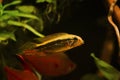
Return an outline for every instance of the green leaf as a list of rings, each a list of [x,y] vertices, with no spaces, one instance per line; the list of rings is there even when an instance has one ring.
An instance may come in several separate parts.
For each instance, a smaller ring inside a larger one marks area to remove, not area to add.
[[[0,17],[0,21],[2,21],[7,20],[11,18],[12,17],[8,15],[4,15]]]
[[[4,28],[7,27],[7,23],[4,21],[0,21],[0,28]]]
[[[2,13],[7,14],[16,14],[20,12],[17,10],[6,10]]]
[[[8,22],[9,25],[13,25],[26,28],[27,29],[36,35],[40,37],[44,37],[44,35],[43,35],[38,32],[33,28],[29,25],[21,22],[10,20]]]
[[[14,0],[13,2],[6,4],[3,6],[3,10],[8,7],[12,5],[16,5],[21,3],[21,0]]]
[[[0,16],[1,16],[3,12],[3,8],[2,10],[3,6],[0,2]]]
[[[29,13],[36,12],[36,8],[34,6],[30,5],[25,5],[21,6],[17,6],[17,9],[22,12],[27,13]]]
[[[1,10],[3,6],[2,5],[0,2],[0,10]]]
[[[39,17],[39,20],[28,19],[21,22],[23,22],[30,25],[35,29],[41,32],[41,30],[42,32],[44,27],[42,17]]]
[[[108,80],[119,80],[120,78],[120,72],[112,66],[104,61],[99,59],[100,58],[95,57],[95,56],[92,52],[91,55],[93,57],[98,68],[102,73]]]
[[[48,2],[48,3],[52,3],[54,0],[36,0],[37,3]]]
[[[14,32],[1,31],[0,32],[0,44],[2,41],[6,41],[7,39],[11,39],[15,41],[16,41],[16,39],[14,33]]]
[[[11,11],[4,11],[4,14],[6,14],[16,17],[21,17],[34,19],[40,20],[39,19],[37,16],[30,14],[25,13],[21,13],[17,11],[13,12],[15,11],[9,12]]]

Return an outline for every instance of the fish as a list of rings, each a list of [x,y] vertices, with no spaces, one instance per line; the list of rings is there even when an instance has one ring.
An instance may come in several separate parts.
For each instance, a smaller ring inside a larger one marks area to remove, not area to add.
[[[22,51],[29,50],[27,49],[32,50],[37,50],[41,52],[50,53],[55,53],[64,52],[69,50],[78,46],[82,46],[80,45],[84,44],[84,40],[79,36],[72,34],[61,32],[62,33],[57,33],[51,34],[37,40],[32,42],[32,41],[27,42],[20,47],[19,49]]]
[[[81,37],[78,36],[73,34],[63,33],[56,33],[48,35],[43,38],[41,38],[36,42],[29,42],[22,47],[20,48],[24,51],[20,54],[17,54],[22,57],[23,61],[24,61],[29,64],[29,66],[33,67],[37,71],[41,74],[41,75],[46,76],[54,77],[61,76],[71,73],[75,69],[77,65],[71,60],[69,58],[65,53],[66,51],[81,45],[85,43],[84,42]]]
[[[5,66],[4,69],[6,73],[7,80],[39,80],[39,79],[33,71],[32,73],[32,70],[27,69],[21,70],[12,68],[8,66]]]
[[[48,35],[43,38],[41,38],[40,42],[35,44],[35,49],[39,49],[39,51],[43,51],[48,53],[53,52],[57,52],[55,53],[60,52],[64,52],[73,48],[78,47],[76,46],[81,46],[83,43],[84,45],[84,43],[83,39],[79,36],[72,34],[62,32],[60,33],[56,33]]]
[[[37,71],[42,75],[45,76],[53,77],[62,76],[70,73],[76,68],[76,64],[71,60],[69,58],[65,53],[59,53],[55,54],[51,54],[46,56],[42,56],[38,54],[39,55],[19,55],[23,57],[22,59],[24,59],[24,61],[25,61]]]

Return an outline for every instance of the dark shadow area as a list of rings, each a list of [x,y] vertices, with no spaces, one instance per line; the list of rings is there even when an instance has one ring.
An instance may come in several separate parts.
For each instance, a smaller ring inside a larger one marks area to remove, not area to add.
[[[69,8],[70,8],[69,12],[64,13],[61,19],[60,23],[57,24],[49,27],[44,30],[45,35],[58,32],[65,32],[75,34],[81,36],[85,42],[85,44],[79,47],[75,48],[71,50],[66,53],[77,65],[77,67],[73,72],[68,75],[61,77],[59,77],[51,79],[49,80],[80,80],[81,76],[82,76],[87,73],[95,73],[97,69],[93,61],[93,60],[90,55],[91,53],[95,53],[99,58],[100,53],[100,49],[101,51],[103,45],[103,41],[105,38],[106,30],[105,26],[101,25],[102,22],[99,22],[100,20],[104,22],[105,24],[104,20],[106,17],[106,13],[104,5],[102,1],[96,0],[76,0],[78,1],[73,1]],[[50,79],[45,79],[48,80]]]

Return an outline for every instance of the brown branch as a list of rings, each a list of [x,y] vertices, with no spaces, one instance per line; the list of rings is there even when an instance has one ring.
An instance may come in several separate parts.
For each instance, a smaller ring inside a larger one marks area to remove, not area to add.
[[[119,58],[120,56],[120,50],[119,51],[118,49],[118,54],[116,52],[115,54],[115,47],[116,49],[115,45],[116,46],[115,42],[117,38],[118,46],[117,44],[118,48],[119,50],[120,49],[120,33],[119,30],[120,28],[118,27],[120,23],[120,9],[119,8],[116,4],[117,0],[105,0],[106,4],[105,2],[105,6],[107,3],[107,9],[110,9],[108,10],[108,14],[107,18],[110,25],[110,26],[107,27],[107,33],[103,48],[101,55],[101,59],[102,59],[107,62],[110,63],[111,63],[111,59],[113,54],[117,55],[119,54]],[[118,25],[116,25],[116,22],[115,21],[117,21],[117,23],[119,23]],[[113,16],[114,18],[115,20],[114,19],[113,21]],[[113,47],[110,47],[111,46]]]
[[[120,9],[116,4],[117,0],[108,0],[109,7],[108,20],[109,22],[113,27],[116,34],[117,39],[118,43],[118,47],[119,51],[118,53],[119,55],[119,59],[120,57],[120,31],[119,33],[120,25]],[[115,16],[116,21],[118,22],[118,26],[115,24],[112,18],[112,13],[114,18]]]
[[[113,20],[114,15],[112,14],[116,14],[114,13],[118,14],[118,12],[116,12],[116,8],[115,10],[117,0],[107,0],[106,2],[108,6],[108,10],[109,8],[108,13],[108,14],[107,18],[110,25],[107,27],[107,33],[103,48],[101,55],[101,59],[109,63],[111,63],[111,59],[113,54],[114,54],[115,50],[116,47],[114,46],[116,45],[115,42],[117,38],[118,44],[118,48],[120,48],[120,34],[118,26],[117,26]],[[116,18],[118,19],[114,21],[118,21],[118,20],[120,16],[120,13],[119,16],[117,15],[116,16],[115,20]],[[120,51],[118,51],[118,55],[119,53],[120,55]],[[116,54],[117,56],[117,53],[115,53]]]
[[[116,5],[117,0],[106,0],[107,6],[108,4],[108,10],[109,8],[108,12],[108,16],[107,16],[109,24],[110,22],[110,27],[109,25],[107,35],[106,37],[103,48],[101,55],[101,59],[105,61],[110,64],[111,62],[112,55],[114,55],[112,54],[118,55],[119,54],[119,58],[120,56],[120,51],[119,49],[118,52],[118,54],[116,54],[115,51],[115,47],[116,49],[115,44],[116,46],[115,41],[115,37],[117,39],[118,43],[118,50],[119,48],[120,50],[120,31],[119,33],[120,25],[120,7],[119,9],[118,5]],[[105,76],[103,75],[102,74],[98,69],[98,76],[103,77]],[[113,21],[113,17],[114,17],[116,22]],[[117,22],[117,26],[116,24]]]
[[[113,9],[113,15],[115,18],[118,24],[120,30],[120,9],[118,5],[115,5]],[[106,2],[109,8],[111,5],[111,4],[116,0],[107,0]]]

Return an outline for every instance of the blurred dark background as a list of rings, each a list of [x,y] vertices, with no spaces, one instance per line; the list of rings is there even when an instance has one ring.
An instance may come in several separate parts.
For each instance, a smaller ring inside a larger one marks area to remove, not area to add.
[[[70,6],[66,8],[63,15],[62,16],[60,22],[44,29],[43,33],[48,34],[59,32],[65,32],[75,34],[81,36],[85,42],[85,44],[79,47],[73,49],[65,53],[72,59],[70,60],[72,60],[77,64],[77,68],[71,73],[68,75],[62,77],[54,78],[52,79],[55,80],[80,80],[80,78],[84,75],[88,73],[95,73],[97,69],[95,65],[93,60],[90,55],[91,53],[95,53],[98,57],[100,56],[100,52],[102,48],[106,33],[106,25],[109,23],[106,20],[106,16],[107,14],[106,9],[102,0],[73,0]]]
[[[71,0],[71,4],[67,7],[66,7],[59,23],[51,26],[44,29],[43,33],[48,34],[59,32],[65,32],[75,34],[81,36],[85,42],[85,44],[81,46],[68,51],[66,53],[71,59],[72,60],[77,64],[77,68],[71,73],[68,75],[61,77],[51,79],[53,80],[80,80],[81,77],[86,74],[91,73],[96,74],[97,69],[95,64],[93,60],[90,55],[92,53],[96,53],[94,54],[98,57],[100,57],[102,49],[106,35],[107,31],[107,27],[109,26],[109,22],[107,21],[107,17],[108,11],[105,4],[104,0]]]

